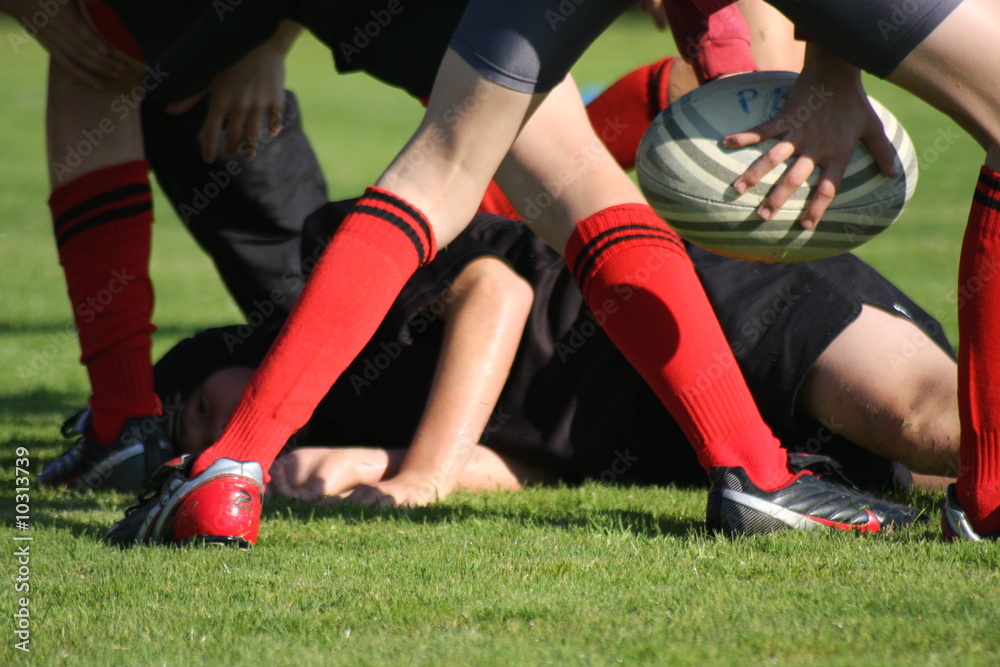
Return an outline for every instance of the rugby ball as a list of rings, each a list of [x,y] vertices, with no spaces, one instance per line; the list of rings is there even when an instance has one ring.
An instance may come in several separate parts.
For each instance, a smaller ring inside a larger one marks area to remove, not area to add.
[[[743,149],[726,149],[721,146],[722,137],[757,126],[773,117],[785,102],[798,75],[788,72],[758,72],[721,79],[705,84],[675,101],[654,120],[640,143],[636,167],[639,186],[649,203],[681,237],[700,247],[728,257],[759,262],[788,263],[808,261],[835,255],[854,249],[888,228],[901,214],[914,191],[917,180],[917,156],[911,140],[898,120],[875,100],[869,99],[896,151],[897,169],[902,175],[895,179],[884,177],[864,144],[860,141],[853,153],[839,191],[817,226],[810,230],[802,229],[800,219],[819,177],[818,167],[803,186],[770,221],[763,221],[754,211],[793,160],[772,171],[763,181],[742,195],[733,190],[732,182],[777,141],[772,139]],[[812,112],[807,104],[795,118],[807,123]],[[814,104],[823,104],[818,90]]]

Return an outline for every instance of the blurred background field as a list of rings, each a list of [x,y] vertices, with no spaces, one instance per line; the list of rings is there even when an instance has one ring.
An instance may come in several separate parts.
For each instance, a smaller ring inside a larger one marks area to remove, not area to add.
[[[1000,558],[996,549],[941,543],[936,526],[938,497],[914,496],[933,522],[875,540],[846,535],[784,535],[758,540],[721,541],[703,533],[704,491],[682,489],[621,489],[589,485],[504,495],[456,496],[436,507],[409,512],[315,509],[287,501],[268,504],[259,547],[247,553],[155,548],[118,553],[97,542],[130,499],[110,492],[78,496],[32,489],[32,657],[47,664],[291,663],[554,664],[997,664],[1000,654]],[[48,218],[44,151],[45,58],[39,47],[11,42],[16,24],[0,19],[0,443],[0,541],[12,546],[14,447],[29,447],[34,473],[66,446],[57,436],[61,419],[85,403],[86,387]],[[943,321],[950,338],[957,341],[954,312],[958,249],[981,156],[979,149],[944,116],[881,82],[869,81],[869,91],[901,118],[917,146],[921,170],[918,192],[902,220],[859,252]],[[337,76],[326,49],[307,36],[299,41],[288,62],[288,85],[301,99],[305,125],[328,177],[331,199],[355,195],[375,179],[416,126],[422,108],[406,95],[360,75]],[[153,273],[157,291],[156,355],[196,329],[240,320],[207,260],[161,196],[156,203]],[[645,17],[628,16],[605,35],[574,71],[581,88],[599,89],[633,68],[670,52],[670,39],[654,31]],[[0,592],[4,610],[14,609],[14,559],[7,556]],[[15,660],[9,613],[4,613],[2,662]]]

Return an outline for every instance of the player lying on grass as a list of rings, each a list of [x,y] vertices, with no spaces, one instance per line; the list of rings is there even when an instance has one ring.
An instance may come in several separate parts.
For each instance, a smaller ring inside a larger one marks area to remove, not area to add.
[[[127,64],[145,56],[152,61],[210,2],[198,0],[137,6],[127,34],[101,2],[60,2],[35,35],[50,54],[46,125],[52,211],[58,250],[91,389],[92,422],[88,431],[62,456],[40,473],[39,481],[54,486],[134,488],[166,458],[167,443],[157,424],[160,410],[153,387],[151,349],[153,293],[148,270],[152,217],[147,159],[154,166],[160,184],[198,241],[211,252],[223,279],[245,313],[253,312],[255,299],[269,299],[277,312],[297,297],[302,281],[284,281],[298,262],[298,228],[303,217],[326,201],[325,182],[302,130],[295,100],[282,89],[283,57],[299,28],[288,26],[214,81],[212,97],[180,116],[168,115],[161,106],[144,98],[166,75],[157,70],[130,72]],[[245,145],[260,148],[258,159],[247,159],[248,151],[219,160],[202,161],[201,138],[214,150],[224,117],[230,117],[224,141],[235,149],[246,131]],[[39,8],[33,0],[0,0],[0,10],[28,24]],[[277,138],[261,122],[261,114],[284,124],[285,131]],[[116,42],[117,50],[96,30]]]
[[[679,423],[702,465],[713,477],[707,521],[736,532],[752,534],[763,524],[789,514],[834,523],[839,510],[865,502],[840,485],[791,470],[786,452],[761,417],[679,239],[649,208],[633,183],[601,147],[567,71],[588,43],[630,2],[575,4],[571,20],[554,30],[549,17],[536,6],[473,0],[448,17],[462,19],[453,40],[442,7],[413,3],[389,21],[379,38],[350,56],[366,57],[380,47],[396,50],[386,62],[402,73],[429,61],[437,73],[425,119],[411,141],[338,229],[279,337],[253,378],[218,442],[163,482],[163,493],[133,511],[110,532],[120,541],[187,541],[193,539],[248,545],[256,540],[265,474],[288,438],[306,423],[321,399],[370,338],[407,280],[465,228],[494,175],[529,226],[564,255],[589,304],[598,312],[609,299],[619,306],[603,327]],[[345,29],[357,24],[342,13],[363,7],[322,2],[284,3],[245,0],[222,22],[210,15],[162,63],[174,75],[156,91],[166,99],[180,100],[198,91],[206,75],[272,31],[285,10],[338,50]],[[845,528],[870,529],[887,523],[874,505],[869,516],[855,516]],[[421,491],[400,478],[395,498]],[[617,299],[618,291],[634,289],[635,299]],[[746,49],[747,31],[730,41]],[[708,29],[696,43],[711,43],[714,33]],[[442,60],[417,56],[445,52]],[[724,20],[723,31],[740,24]],[[706,382],[706,368],[718,371]]]
[[[321,402],[295,445],[336,445],[337,449],[302,447],[278,459],[272,467],[273,490],[308,499],[350,491],[351,502],[396,505],[399,481],[421,488],[420,496],[406,495],[402,504],[417,505],[443,498],[456,489],[513,488],[530,481],[599,479],[624,483],[705,484],[706,477],[677,424],[597,325],[612,312],[590,312],[557,254],[517,222],[481,213],[461,235],[408,282],[373,338]],[[954,402],[955,365],[936,321],[853,254],[804,265],[759,265],[730,260],[689,246],[689,252],[765,418],[790,451],[811,455],[800,461],[823,461],[855,484],[868,489],[909,484],[909,471],[946,475],[956,465],[957,417]],[[212,445],[277,331],[234,326],[206,331],[177,345],[156,364],[157,390],[170,411],[173,440],[182,451],[197,454]],[[350,210],[350,201],[327,206],[311,218],[305,238],[320,240],[303,254],[312,258]],[[472,465],[458,466],[455,447],[470,449]]]

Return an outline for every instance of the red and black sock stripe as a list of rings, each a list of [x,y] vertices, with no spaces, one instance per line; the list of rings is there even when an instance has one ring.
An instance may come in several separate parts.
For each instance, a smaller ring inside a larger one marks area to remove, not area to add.
[[[604,257],[629,247],[646,246],[656,246],[673,250],[687,260],[687,256],[682,242],[675,232],[657,216],[651,216],[643,214],[643,223],[624,224],[610,229],[606,229],[596,234],[575,250],[575,256],[570,267],[573,278],[585,293],[589,280],[598,270]]]
[[[148,270],[153,214],[147,162],[135,161],[90,172],[55,190],[49,200],[60,262],[63,267],[81,347],[81,362],[86,366],[91,385],[92,429],[99,443],[109,444],[117,438],[125,418],[145,416],[159,412],[159,403],[154,392],[151,355],[153,292]]]
[[[1000,212],[1000,175],[983,166],[978,179],[973,199],[974,204],[988,211]],[[990,240],[994,240],[997,232],[996,225],[985,224],[977,226],[983,228],[980,233],[981,237],[984,233],[988,236],[993,236]],[[989,213],[985,211],[978,211],[974,208],[972,214],[979,218],[989,218]]]
[[[430,226],[425,216],[403,199],[388,191],[373,186],[366,189],[365,193],[354,206],[352,214],[364,215],[388,223],[400,231],[412,242],[417,253],[418,263],[421,267],[431,261],[436,251]],[[347,219],[342,227],[347,227]]]
[[[73,239],[105,225],[109,225],[95,233],[103,234],[110,228],[118,229],[151,224],[153,219],[152,194],[147,175],[148,163],[140,161],[115,166],[89,173],[59,188],[52,193],[49,204],[52,211],[55,236],[58,248],[62,251]]]

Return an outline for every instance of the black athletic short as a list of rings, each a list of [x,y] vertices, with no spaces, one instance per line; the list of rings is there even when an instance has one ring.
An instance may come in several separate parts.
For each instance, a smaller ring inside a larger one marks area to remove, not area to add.
[[[560,82],[583,52],[633,2],[626,0],[471,0],[450,46],[483,76],[503,86],[525,92],[546,92]],[[962,0],[768,0],[814,40],[851,63],[878,76],[887,76]]]
[[[465,9],[466,0],[261,0],[221,1],[182,0],[184,21],[194,13],[196,19],[179,38],[174,29],[181,21],[169,16],[164,24],[169,38],[156,33],[142,36],[143,41],[153,45],[161,69],[171,74],[150,94],[168,103],[184,99],[203,89],[213,77],[272,35],[283,18],[296,21],[308,29],[332,51],[338,72],[365,71],[391,85],[402,87],[416,97],[427,97],[450,39]],[[129,26],[147,25],[146,14],[150,3],[137,0],[109,0]],[[169,13],[169,3],[155,2],[162,6]]]
[[[963,0],[766,0],[790,19],[800,30],[828,50],[864,70],[883,78],[889,75],[915,47],[923,41]]]

